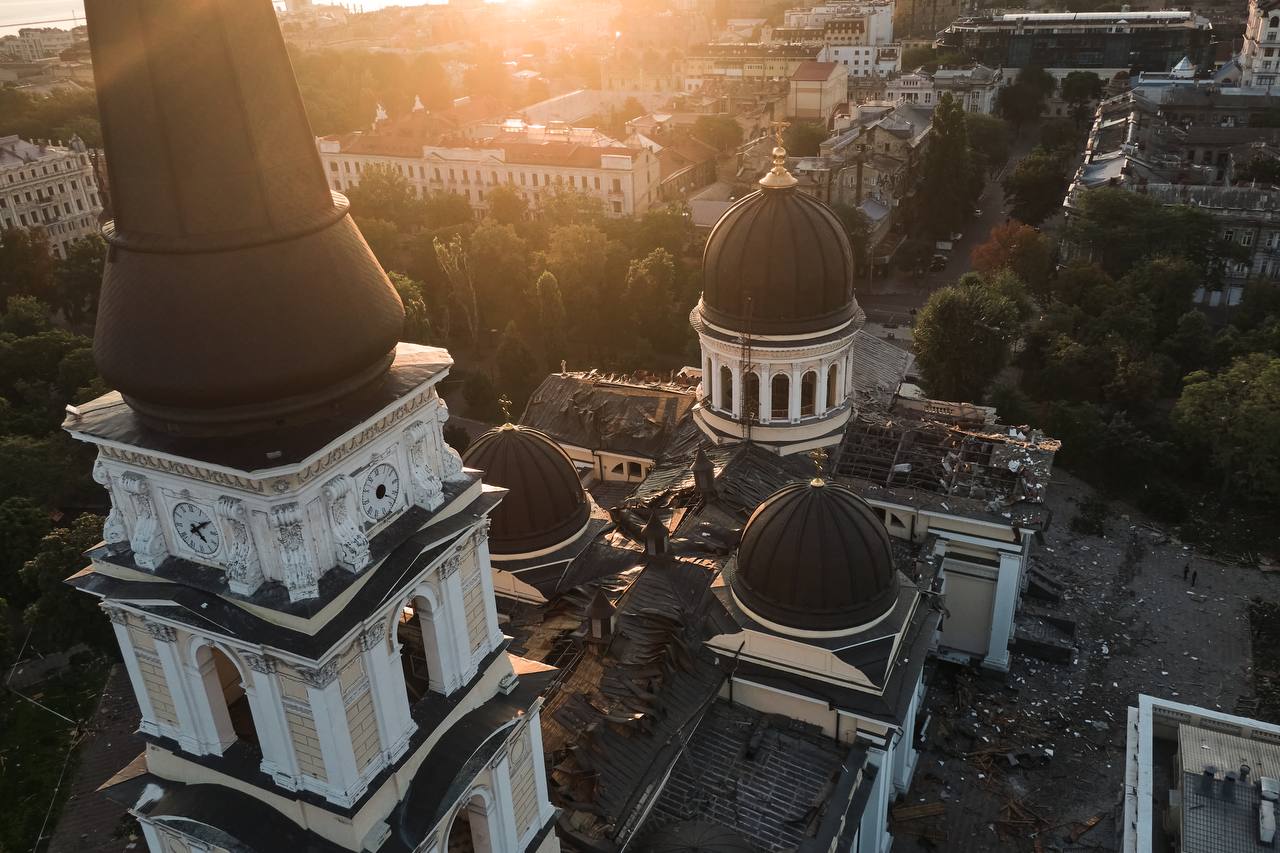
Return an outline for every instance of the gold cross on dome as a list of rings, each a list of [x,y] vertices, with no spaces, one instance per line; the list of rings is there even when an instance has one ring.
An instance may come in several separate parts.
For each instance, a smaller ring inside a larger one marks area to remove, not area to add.
[[[773,128],[775,141],[778,147],[785,147],[784,143],[783,132],[791,125],[788,121],[781,120],[771,122],[771,127]]]
[[[818,480],[822,478],[825,464],[828,458],[828,454],[824,448],[820,447],[811,451],[808,455],[815,465],[815,476]]]
[[[498,398],[498,403],[505,422],[510,422],[511,416],[509,411],[513,401],[504,394]]]

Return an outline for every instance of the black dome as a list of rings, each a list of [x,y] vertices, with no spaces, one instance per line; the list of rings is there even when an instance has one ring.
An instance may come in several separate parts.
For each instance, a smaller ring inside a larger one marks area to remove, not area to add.
[[[493,512],[490,533],[491,553],[501,555],[519,554],[547,549],[567,541],[586,524],[590,512],[586,497],[572,462],[562,448],[550,436],[530,428],[508,424],[484,434],[466,450],[465,465],[484,471],[483,482],[508,489],[509,493]]]
[[[765,188],[742,198],[724,214],[711,232],[704,253],[704,286],[701,311],[708,322],[733,330],[762,334],[802,334],[827,330],[851,319],[857,310],[853,292],[854,261],[851,246],[841,222],[829,206],[794,188]]]
[[[866,624],[885,614],[894,605],[898,591],[889,538],[882,521],[867,503],[847,488],[830,482],[818,480],[789,484],[770,496],[756,509],[744,528],[731,590],[749,611],[771,622],[801,630],[838,631]]]

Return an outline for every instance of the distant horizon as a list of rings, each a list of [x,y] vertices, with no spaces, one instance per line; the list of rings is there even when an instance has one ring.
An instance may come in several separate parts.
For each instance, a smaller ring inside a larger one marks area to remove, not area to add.
[[[0,13],[0,36],[16,35],[20,29],[31,27],[52,27],[68,29],[84,22],[84,0],[4,0],[3,9]],[[363,6],[366,11],[373,11],[392,6],[447,5],[448,0],[362,0],[346,0],[346,2],[334,2],[327,5]],[[281,8],[284,4],[283,0],[272,0],[274,7]]]

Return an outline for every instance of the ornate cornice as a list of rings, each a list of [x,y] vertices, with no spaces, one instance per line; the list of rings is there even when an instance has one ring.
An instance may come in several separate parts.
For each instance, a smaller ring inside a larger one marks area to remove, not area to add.
[[[157,641],[161,642],[172,643],[176,641],[177,633],[176,629],[171,626],[155,622],[145,622],[145,628],[150,635]]]
[[[322,689],[333,683],[337,678],[339,670],[338,662],[336,659],[315,668],[301,668],[297,669],[300,679],[309,686],[318,689]]]

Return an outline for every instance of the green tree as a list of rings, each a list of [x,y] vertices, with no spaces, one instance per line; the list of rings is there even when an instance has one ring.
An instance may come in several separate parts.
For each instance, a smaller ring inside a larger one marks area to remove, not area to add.
[[[966,221],[978,187],[971,159],[965,114],[961,105],[949,92],[943,92],[934,110],[929,144],[926,150],[923,167],[923,196],[930,200],[923,212],[924,220],[933,236],[943,239],[960,230]]]
[[[52,295],[56,267],[45,230],[41,228],[26,229],[10,226],[0,229],[0,303],[5,303],[12,296],[34,296],[47,300]]]
[[[941,399],[959,401],[979,401],[991,381],[1007,361],[1011,345],[1019,334],[1018,307],[1009,297],[988,286],[979,279],[967,277],[960,282],[934,292],[918,314],[913,337],[918,362],[929,393]]]
[[[1011,128],[1007,122],[997,117],[980,113],[965,113],[965,122],[968,141],[973,156],[984,172],[990,173],[994,172],[1007,161],[1011,139]]]
[[[1019,131],[1024,124],[1033,123],[1038,120],[1044,111],[1044,103],[1046,98],[1053,93],[1056,83],[1052,75],[1037,67],[1029,66],[1020,71],[1014,85],[1004,87],[997,93],[997,111]]]
[[[430,195],[422,202],[422,220],[425,228],[435,230],[471,223],[474,218],[470,204],[465,197],[457,193],[447,192],[437,192]]]
[[[476,292],[468,264],[468,257],[461,236],[455,234],[450,240],[444,241],[437,237],[433,241],[434,248],[440,267],[444,273],[452,303],[462,318],[466,335],[465,342],[473,346],[478,342],[480,329],[480,310]]]
[[[1066,164],[1059,154],[1037,148],[1019,163],[1012,173],[1006,176],[1002,182],[1010,212],[1014,218],[1031,225],[1037,225],[1061,208],[1069,181]]]
[[[35,593],[34,601],[25,608],[23,618],[28,628],[32,630],[32,640],[40,650],[63,650],[83,642],[103,654],[115,655],[117,647],[109,621],[102,618],[95,599],[66,584],[65,579],[84,568],[87,563],[83,553],[101,541],[103,518],[86,513],[78,517],[68,526],[54,529],[43,538],[34,556],[26,562],[20,572],[23,583]]]
[[[839,218],[850,241],[858,268],[865,269],[869,240],[872,228],[871,221],[861,209],[850,205],[837,203],[832,205],[833,210]]]
[[[400,298],[405,310],[405,318],[402,335],[402,339],[409,343],[430,344],[434,336],[429,312],[425,299],[421,283],[401,273],[390,271],[388,275]]]
[[[1208,447],[1212,464],[1220,479],[1223,496],[1240,489],[1245,490],[1241,497],[1248,502],[1260,502],[1280,496],[1280,357],[1267,353],[1254,353],[1237,358],[1225,371],[1215,374],[1200,370],[1189,376],[1173,411],[1173,421],[1191,444]]]
[[[351,203],[353,215],[361,221],[374,219],[392,222],[399,230],[410,231],[418,227],[423,218],[421,205],[404,175],[398,170],[385,165],[371,164],[361,171],[359,184],[350,188],[347,193]]]
[[[1087,106],[1090,102],[1098,100],[1102,97],[1103,81],[1096,73],[1085,71],[1071,71],[1063,80],[1061,86],[1061,97],[1070,105],[1071,115],[1078,127],[1087,116]]]
[[[71,242],[66,248],[66,257],[56,263],[54,292],[51,301],[54,307],[59,310],[72,328],[87,330],[92,327],[96,314],[106,256],[106,243],[97,234]]]
[[[495,356],[500,391],[511,400],[513,418],[518,415],[523,409],[540,378],[537,363],[514,320],[507,324],[500,338]]]
[[[1081,132],[1073,120],[1062,118],[1052,118],[1044,121],[1040,128],[1040,145],[1043,149],[1053,152],[1068,148],[1073,156],[1081,147]]]
[[[362,235],[376,258],[385,269],[401,266],[401,232],[393,221],[385,219],[359,217],[356,221]]]
[[[18,575],[20,569],[35,553],[41,541],[51,528],[48,510],[26,497],[12,496],[0,502],[0,582],[15,605],[22,592]]]
[[[708,144],[722,152],[732,150],[742,143],[743,135],[743,129],[732,116],[724,114],[703,115],[696,119],[691,131],[692,136]]]
[[[538,278],[534,287],[534,299],[536,307],[537,327],[537,338],[541,350],[543,370],[549,371],[558,369],[557,361],[565,352],[565,337],[567,329],[567,320],[564,304],[557,279],[550,271],[544,271]]]
[[[817,122],[794,122],[784,132],[784,145],[789,155],[796,157],[816,156],[819,152],[820,145],[829,135],[827,128],[824,124]]]
[[[528,215],[528,204],[523,195],[509,185],[502,184],[490,190],[486,197],[488,205],[488,217],[500,225],[509,225],[513,226],[524,221]]]
[[[1082,193],[1076,201],[1062,233],[1065,240],[1078,248],[1089,251],[1102,268],[1112,275],[1122,275],[1143,258],[1160,256],[1185,257],[1200,269],[1209,270],[1224,247],[1218,242],[1216,225],[1211,215],[1201,210],[1182,205],[1162,205],[1149,196],[1111,187],[1102,187]]]
[[[484,221],[474,229],[467,244],[467,263],[480,311],[481,321],[486,328],[502,328],[511,320],[524,315],[527,307],[525,288],[531,277],[529,253],[525,242],[511,225],[505,225],[492,221]]]

